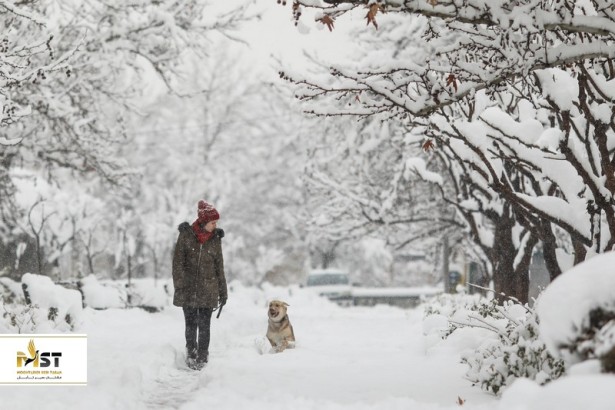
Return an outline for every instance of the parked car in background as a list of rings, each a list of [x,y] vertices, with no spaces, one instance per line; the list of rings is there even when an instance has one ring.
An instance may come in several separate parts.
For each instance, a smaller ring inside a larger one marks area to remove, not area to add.
[[[339,269],[324,269],[320,270],[312,270],[309,274],[306,281],[306,287],[321,296],[327,297],[328,299],[341,305],[348,306],[352,304],[351,283],[347,272]]]

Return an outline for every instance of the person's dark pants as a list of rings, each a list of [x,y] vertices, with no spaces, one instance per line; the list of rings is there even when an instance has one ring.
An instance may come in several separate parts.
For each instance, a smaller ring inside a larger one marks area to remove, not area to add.
[[[195,359],[199,362],[207,362],[208,358],[208,351],[210,340],[210,326],[212,313],[213,309],[209,308],[197,308],[183,307],[185,322],[185,333],[187,354],[189,359]],[[197,333],[198,335],[198,343],[197,340]]]

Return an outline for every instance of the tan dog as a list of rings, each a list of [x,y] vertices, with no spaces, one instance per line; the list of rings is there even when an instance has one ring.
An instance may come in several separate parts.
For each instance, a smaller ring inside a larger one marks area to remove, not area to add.
[[[295,340],[293,328],[289,320],[287,313],[287,308],[289,305],[285,302],[278,300],[273,300],[269,303],[268,316],[269,318],[268,323],[267,338],[271,344],[275,352],[281,352],[288,348],[294,348],[295,344]]]

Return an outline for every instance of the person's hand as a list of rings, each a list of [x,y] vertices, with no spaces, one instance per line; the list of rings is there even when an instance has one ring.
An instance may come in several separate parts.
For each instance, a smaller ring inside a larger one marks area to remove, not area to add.
[[[220,306],[224,306],[226,303],[227,299],[226,295],[219,295],[219,300]]]

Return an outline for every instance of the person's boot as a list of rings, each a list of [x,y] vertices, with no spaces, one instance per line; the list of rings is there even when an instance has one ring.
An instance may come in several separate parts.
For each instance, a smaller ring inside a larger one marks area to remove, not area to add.
[[[197,358],[196,361],[196,366],[198,370],[201,370],[203,368],[204,368],[208,361],[208,352],[203,352],[205,353],[199,353]]]
[[[187,349],[186,359],[186,363],[189,368],[195,370],[197,369],[197,350],[195,349]]]

